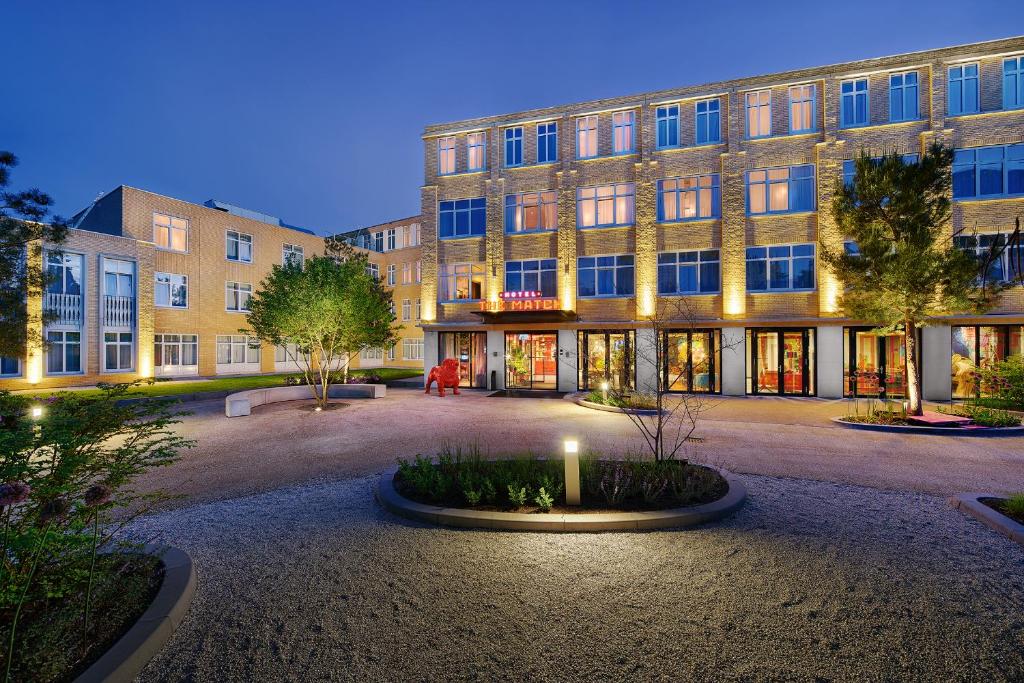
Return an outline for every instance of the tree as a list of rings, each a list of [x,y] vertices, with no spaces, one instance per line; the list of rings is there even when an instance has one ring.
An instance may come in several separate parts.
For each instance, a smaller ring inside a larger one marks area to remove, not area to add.
[[[343,242],[333,240],[328,242],[328,255],[311,257],[303,266],[291,263],[275,267],[250,300],[247,321],[252,331],[241,330],[271,344],[288,348],[288,357],[300,367],[318,407],[326,405],[331,370],[339,364],[345,382],[352,357],[365,348],[390,346],[396,342],[400,326],[396,326],[391,293],[379,280],[368,273],[366,256]]]
[[[836,249],[822,240],[820,244],[821,259],[846,287],[839,302],[846,315],[874,325],[878,333],[903,333],[907,379],[908,413],[922,415],[919,366],[917,361],[915,332],[935,317],[966,312],[983,312],[991,307],[1001,287],[986,264],[990,259],[979,259],[955,247],[947,231],[951,215],[951,149],[934,143],[917,163],[904,163],[900,155],[894,152],[876,160],[863,153],[856,161],[856,171],[852,184],[837,183],[831,211],[840,231],[857,245],[852,249]]]
[[[42,324],[43,320],[34,320],[28,309],[29,294],[40,292],[45,284],[45,268],[32,268],[32,263],[39,263],[43,242],[53,245],[63,242],[67,233],[67,225],[60,217],[54,216],[47,222],[53,202],[51,197],[37,188],[20,191],[9,191],[10,170],[18,164],[17,156],[9,152],[0,150],[0,284],[0,349],[0,357],[24,357],[30,323]]]

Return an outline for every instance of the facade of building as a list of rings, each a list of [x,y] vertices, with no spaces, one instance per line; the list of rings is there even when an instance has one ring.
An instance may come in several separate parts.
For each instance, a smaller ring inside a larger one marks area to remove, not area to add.
[[[295,372],[294,350],[253,343],[238,331],[246,327],[246,303],[274,265],[324,254],[324,238],[302,228],[292,227],[275,217],[212,200],[201,205],[122,185],[102,196],[73,218],[74,227],[59,252],[44,245],[41,264],[52,276],[43,295],[28,302],[34,311],[52,310],[56,317],[42,329],[31,330],[26,359],[2,359],[0,389],[45,388],[127,381],[142,377],[179,377]],[[380,255],[370,251],[371,263],[387,271]]]
[[[371,255],[371,266],[393,294],[397,323],[401,326],[398,342],[389,349],[365,349],[354,361],[354,367],[369,368],[373,367],[422,368],[424,355],[423,334],[420,327],[421,311],[420,287],[422,278],[421,243],[421,220],[418,215],[408,218],[346,232],[339,235],[355,247],[367,250]]]
[[[838,249],[845,243],[828,210],[837,180],[850,176],[855,156],[896,151],[912,162],[934,141],[954,147],[953,216],[948,235],[962,248],[978,248],[1005,237],[1024,210],[1024,37],[988,42],[429,126],[424,131],[422,316],[427,367],[449,356],[462,360],[464,385],[500,388],[587,390],[603,382],[650,389],[660,373],[672,390],[736,395],[903,396],[905,371],[900,339],[880,337],[839,310],[840,283],[819,261],[819,240]],[[937,401],[973,393],[971,368],[1024,349],[1024,291],[1017,285],[986,316],[940,319],[920,332],[924,396]],[[646,320],[664,309],[685,311],[675,328],[656,336]],[[1007,252],[1003,266],[1007,278],[1015,267]]]

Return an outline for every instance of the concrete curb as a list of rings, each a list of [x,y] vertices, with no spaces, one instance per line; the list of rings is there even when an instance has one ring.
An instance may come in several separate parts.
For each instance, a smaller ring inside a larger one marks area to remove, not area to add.
[[[196,583],[196,575],[192,558],[185,552],[175,547],[148,545],[142,551],[160,557],[164,566],[165,575],[161,586],[152,603],[133,626],[105,653],[87,669],[75,679],[75,683],[126,682],[132,681],[148,662],[165,644],[184,618],[194,594]]]
[[[970,428],[948,427],[935,427],[904,425],[885,425],[849,422],[835,416],[831,421],[845,428],[882,432],[927,435],[938,435],[960,437],[989,437],[1024,436],[1024,425],[1013,427],[984,427]]]
[[[1024,526],[1014,520],[987,506],[979,499],[988,498],[1002,498],[994,494],[970,492],[957,495],[949,498],[948,501],[952,507],[972,517],[1001,534],[1024,546]]]
[[[614,406],[609,406],[593,402],[580,398],[573,399],[577,405],[590,409],[623,414],[646,415],[657,415],[657,409],[638,409],[622,408]]]
[[[394,487],[393,480],[397,467],[384,473],[375,491],[376,499],[386,510],[405,518],[445,526],[543,532],[582,532],[627,531],[687,527],[721,519],[732,514],[744,504],[747,494],[744,484],[727,471],[715,468],[727,480],[729,487],[725,496],[713,502],[690,507],[640,512],[562,514],[534,514],[470,510],[453,508],[443,508],[414,502],[400,495]]]

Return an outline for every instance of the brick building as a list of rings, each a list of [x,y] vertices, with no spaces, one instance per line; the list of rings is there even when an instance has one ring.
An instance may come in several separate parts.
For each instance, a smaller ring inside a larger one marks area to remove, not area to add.
[[[955,147],[953,219],[948,232],[968,227],[956,246],[977,249],[1013,229],[1014,218],[1024,212],[1024,38],[1007,39],[428,126],[424,132],[422,313],[427,367],[448,356],[461,358],[465,385],[570,391],[596,388],[601,382],[650,388],[659,372],[673,390],[732,394],[873,395],[902,396],[906,388],[901,339],[875,336],[863,323],[843,317],[837,302],[841,285],[819,262],[818,239],[841,249],[845,242],[827,211],[837,181],[852,172],[852,160],[863,151],[875,156],[895,150],[912,163],[932,141]],[[973,393],[970,367],[1023,350],[1024,293],[1014,286],[989,315],[940,320],[920,332],[924,396],[938,400]],[[658,339],[642,321],[666,303],[681,302],[691,311],[686,324]],[[650,363],[656,343],[666,350],[663,368]],[[1004,256],[1007,277],[1014,265]]]
[[[31,329],[26,359],[3,359],[0,389],[46,388],[132,380],[139,377],[178,377],[268,373],[295,371],[294,351],[252,342],[238,331],[246,327],[245,311],[248,298],[274,265],[324,254],[324,238],[306,229],[290,226],[277,218],[213,200],[201,205],[121,185],[103,196],[72,218],[73,227],[59,254],[45,247],[41,257],[52,277],[44,293],[29,300],[32,311],[52,310],[56,317],[42,329]],[[370,251],[370,261],[386,272],[381,255]]]

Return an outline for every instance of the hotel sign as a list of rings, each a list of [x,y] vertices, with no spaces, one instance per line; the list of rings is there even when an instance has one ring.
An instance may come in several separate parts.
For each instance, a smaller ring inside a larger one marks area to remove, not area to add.
[[[481,301],[480,310],[484,312],[494,313],[509,312],[527,312],[556,311],[560,310],[558,297],[543,297],[540,291],[527,290],[525,291],[504,291],[500,293],[498,301]]]

